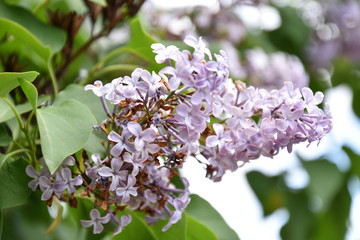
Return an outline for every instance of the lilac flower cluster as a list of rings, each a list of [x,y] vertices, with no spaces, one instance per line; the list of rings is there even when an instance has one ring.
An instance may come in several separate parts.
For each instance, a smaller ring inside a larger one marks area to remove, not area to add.
[[[313,25],[315,32],[314,36],[308,50],[309,60],[317,67],[329,67],[329,65],[333,59],[340,55],[347,57],[352,60],[358,62],[360,61],[360,43],[358,39],[360,38],[360,3],[355,0],[346,0],[344,1],[330,1],[321,2],[321,13]]]
[[[323,93],[313,93],[309,88],[295,89],[290,81],[280,90],[269,91],[246,86],[242,82],[230,80],[226,55],[224,51],[213,55],[201,38],[188,37],[183,41],[194,50],[181,50],[174,46],[165,46],[158,43],[152,45],[156,63],[167,65],[157,73],[138,68],[129,76],[117,78],[104,85],[99,81],[84,87],[99,97],[108,118],[95,128],[105,134],[108,140],[105,144],[107,151],[106,155],[93,154],[90,161],[85,162],[86,169],[81,175],[72,180],[70,170],[63,165],[53,177],[46,173],[37,173],[29,166],[26,172],[35,179],[28,185],[34,189],[40,181],[40,188],[43,192],[42,200],[50,200],[53,195],[63,200],[65,188],[72,197],[75,190],[74,186],[82,184],[85,188],[81,195],[95,197],[95,207],[90,213],[91,220],[81,220],[83,227],[93,227],[93,233],[102,233],[103,225],[111,221],[116,224],[115,234],[120,233],[124,227],[131,222],[131,215],[120,215],[125,208],[145,213],[148,224],[155,224],[160,219],[169,218],[168,223],[162,228],[163,232],[181,219],[182,213],[190,201],[188,180],[181,178],[183,187],[176,187],[172,182],[173,177],[178,175],[177,168],[181,168],[184,162],[192,157],[206,165],[206,176],[218,182],[227,170],[233,171],[249,161],[263,156],[272,157],[281,149],[286,147],[290,153],[293,144],[306,141],[311,142],[320,140],[331,128],[331,116],[316,106],[323,101]],[[107,101],[114,105],[111,112],[108,107]],[[106,213],[102,217],[98,209],[103,209]]]
[[[295,88],[300,88],[307,87],[309,83],[309,78],[299,58],[294,55],[290,55],[282,52],[278,52],[266,54],[262,49],[259,48],[255,49],[246,51],[245,58],[244,69],[249,80],[251,85],[253,86],[265,88],[270,90],[274,89],[278,89],[282,87],[285,82],[292,82]]]
[[[70,156],[65,159],[60,167],[56,170],[54,174],[51,174],[47,167],[45,165],[42,169],[41,172],[37,172],[32,165],[27,166],[26,171],[27,175],[34,179],[30,182],[29,182],[28,186],[34,191],[39,187],[43,193],[40,200],[47,201],[51,201],[51,197],[54,195],[59,199],[63,198],[64,193],[66,192],[70,199],[74,199],[74,194],[76,190],[76,186],[82,185],[83,181],[82,176],[78,175],[74,178],[72,178],[72,172],[68,166],[73,166],[75,163],[75,159]]]

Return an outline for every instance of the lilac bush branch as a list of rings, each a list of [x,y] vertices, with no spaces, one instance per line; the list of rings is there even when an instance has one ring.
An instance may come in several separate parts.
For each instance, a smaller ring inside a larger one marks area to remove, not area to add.
[[[67,194],[72,198],[77,187],[84,185],[82,195],[94,197],[96,206],[108,212],[103,218],[95,207],[90,214],[91,219],[80,222],[86,227],[94,226],[94,233],[100,233],[103,229],[102,224],[112,221],[116,224],[115,235],[132,221],[128,215],[117,217],[125,208],[145,212],[148,224],[155,224],[160,219],[169,219],[167,224],[161,229],[165,231],[181,219],[182,213],[190,201],[189,182],[182,176],[183,187],[177,188],[171,182],[172,178],[178,175],[177,169],[182,167],[192,157],[206,159],[201,163],[206,165],[206,176],[218,182],[227,171],[235,171],[246,163],[263,156],[271,158],[284,148],[291,152],[293,145],[302,142],[319,142],[332,128],[330,112],[319,107],[323,100],[323,93],[314,93],[308,88],[296,89],[291,82],[286,82],[282,88],[269,91],[246,85],[240,81],[233,81],[229,76],[227,57],[224,51],[213,55],[201,38],[188,37],[183,41],[195,50],[181,50],[174,46],[166,47],[159,43],[151,45],[156,55],[156,63],[167,63],[165,67],[157,73],[138,68],[129,76],[119,77],[104,85],[99,81],[85,86],[85,90],[91,90],[107,106],[105,99],[115,106],[112,114],[104,107],[109,118],[102,122],[99,129],[105,134],[109,148],[103,159],[97,153],[91,156],[92,161],[85,162],[86,169],[82,176],[75,176],[67,165],[62,164],[53,176],[44,176],[28,166],[27,172],[34,180],[28,184],[34,190],[38,185],[43,192],[42,200],[49,200],[53,194],[63,200]]]

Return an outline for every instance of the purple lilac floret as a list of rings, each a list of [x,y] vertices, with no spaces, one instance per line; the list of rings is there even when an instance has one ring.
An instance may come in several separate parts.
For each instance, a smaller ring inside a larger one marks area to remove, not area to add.
[[[86,228],[93,226],[93,233],[96,234],[100,233],[102,232],[104,228],[102,224],[105,224],[109,222],[111,217],[112,216],[108,213],[103,217],[101,217],[100,212],[96,209],[92,209],[90,213],[90,216],[91,220],[81,220],[81,224],[85,227],[88,227]]]
[[[282,89],[269,91],[247,86],[240,81],[233,81],[229,76],[226,53],[222,52],[212,55],[202,38],[187,37],[185,41],[194,51],[180,50],[174,46],[166,47],[159,43],[152,45],[158,63],[167,63],[165,67],[157,73],[138,68],[129,76],[118,78],[104,85],[99,80],[93,85],[87,85],[84,89],[93,91],[100,99],[109,118],[100,123],[96,129],[106,136],[105,146],[107,154],[101,156],[95,152],[82,166],[74,165],[74,158],[67,158],[54,174],[44,171],[38,173],[32,166],[26,169],[27,174],[34,179],[28,185],[34,190],[39,186],[43,192],[42,199],[51,204],[52,197],[71,202],[74,207],[76,189],[83,185],[81,196],[92,196],[95,200],[95,207],[90,214],[91,220],[82,220],[82,226],[92,227],[95,234],[103,231],[103,224],[112,221],[116,226],[114,234],[120,233],[131,221],[131,215],[121,214],[125,208],[145,213],[148,224],[156,224],[159,219],[168,219],[168,223],[161,229],[165,231],[180,220],[183,212],[190,201],[189,182],[182,177],[183,186],[179,188],[172,184],[172,178],[179,175],[177,169],[182,167],[189,157],[194,157],[208,166],[206,176],[218,182],[227,170],[234,171],[248,162],[261,156],[272,157],[285,147],[291,153],[293,144],[318,141],[332,129],[331,117],[328,111],[324,111],[317,106],[323,102],[323,93],[314,93],[308,88],[296,89],[291,82],[286,82]],[[111,115],[105,99],[115,106]],[[102,209],[107,213],[102,218],[98,209]],[[81,171],[81,175],[75,175],[71,170]]]

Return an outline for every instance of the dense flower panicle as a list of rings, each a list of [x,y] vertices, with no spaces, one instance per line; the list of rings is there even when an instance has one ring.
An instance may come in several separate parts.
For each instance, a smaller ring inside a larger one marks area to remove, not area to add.
[[[319,20],[315,22],[314,30],[315,34],[308,48],[308,59],[312,62],[314,67],[321,68],[330,67],[331,61],[338,56],[344,56],[354,61],[359,62],[360,60],[360,44],[359,40],[360,36],[360,5],[359,1],[353,0],[347,0],[343,1],[325,1],[320,3],[323,10],[318,18]]]
[[[250,79],[250,83],[251,85],[268,89],[278,89],[282,87],[285,82],[292,82],[295,88],[300,88],[307,87],[309,83],[309,78],[306,72],[302,63],[296,56],[283,53],[284,52],[278,52],[267,55],[262,49],[258,48],[259,49],[247,50],[246,55],[245,71]]]
[[[35,179],[28,184],[34,190],[38,185],[43,192],[42,199],[51,203],[51,198],[55,196],[62,200],[73,199],[76,188],[82,184],[85,188],[81,195],[95,197],[95,208],[90,212],[91,221],[81,221],[85,227],[94,226],[94,233],[100,233],[103,229],[102,224],[112,221],[116,226],[115,235],[131,222],[131,215],[117,216],[127,207],[132,210],[145,212],[148,224],[155,224],[160,219],[169,219],[167,224],[162,228],[163,232],[180,220],[182,213],[190,201],[188,181],[182,177],[183,187],[178,188],[172,184],[172,178],[178,175],[177,168],[181,168],[189,157],[195,157],[206,166],[206,176],[218,182],[227,170],[234,171],[246,163],[261,156],[272,157],[285,147],[290,152],[295,143],[318,141],[331,130],[331,116],[317,106],[323,101],[323,93],[313,93],[309,88],[295,89],[292,82],[288,82],[280,89],[270,91],[247,86],[240,81],[233,81],[229,77],[226,53],[221,51],[213,56],[201,38],[187,37],[184,42],[195,50],[180,51],[175,45],[166,47],[159,43],[152,45],[158,63],[167,63],[165,67],[157,73],[138,68],[129,76],[118,78],[104,85],[99,81],[85,87],[99,97],[109,118],[101,123],[96,129],[106,135],[105,147],[107,154],[101,158],[99,154],[93,154],[90,161],[84,161],[85,171],[80,175],[74,176],[69,167],[74,163],[69,157],[52,176],[45,171],[38,174],[31,166],[26,169],[27,174]],[[105,99],[115,106],[111,114],[108,108]],[[97,208],[101,208],[107,213],[102,218]]]

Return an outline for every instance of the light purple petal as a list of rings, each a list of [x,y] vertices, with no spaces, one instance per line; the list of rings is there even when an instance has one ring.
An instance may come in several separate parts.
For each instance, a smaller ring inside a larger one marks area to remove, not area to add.
[[[82,176],[80,175],[79,174],[76,178],[72,179],[71,183],[76,186],[78,186],[82,184],[83,182]]]
[[[135,138],[134,142],[135,148],[137,151],[141,151],[144,147],[144,141],[142,139],[136,138]]]
[[[85,220],[80,220],[80,221],[82,225],[82,226],[87,228],[92,226],[94,223],[93,221]]]
[[[105,167],[101,167],[98,171],[98,174],[101,176],[106,177],[110,177],[114,175],[113,170],[111,168],[104,166]]]
[[[98,221],[104,224],[109,222],[111,218],[111,215],[108,213],[103,217],[98,218]]]
[[[131,77],[132,79],[137,82],[141,76],[141,75],[144,70],[140,68],[137,68],[132,72]]]
[[[127,186],[130,187],[134,186],[136,182],[136,178],[134,176],[130,175],[128,177],[128,181]]]
[[[129,163],[133,163],[133,157],[129,152],[125,152],[123,155],[123,157],[124,161]]]
[[[314,104],[318,105],[319,104],[323,101],[324,97],[324,94],[321,92],[316,92],[314,96]]]
[[[171,91],[177,90],[181,82],[180,78],[177,77],[173,75],[169,80],[168,83],[169,87]]]
[[[195,105],[196,105],[200,104],[203,98],[203,96],[201,92],[199,91],[194,91],[196,92],[192,95],[191,100],[191,102]]]
[[[46,201],[51,198],[52,194],[53,194],[53,190],[50,188],[46,188],[41,197],[41,200]]]
[[[111,168],[112,168],[114,172],[119,171],[121,167],[123,164],[120,160],[119,158],[113,158],[111,164]]]
[[[141,78],[144,80],[149,82],[150,81],[151,81],[152,76],[151,75],[148,71],[144,70],[141,74]]]
[[[147,151],[153,154],[157,153],[160,149],[160,147],[156,144],[148,144],[147,147]]]
[[[206,146],[209,147],[214,147],[218,145],[219,141],[218,142],[218,137],[214,135],[210,135],[212,136],[208,136],[206,140]]]
[[[28,183],[28,187],[32,189],[32,191],[35,191],[37,187],[39,184],[39,180],[38,179],[34,179]]]
[[[94,223],[94,227],[93,232],[94,234],[98,234],[102,232],[104,228],[101,223],[95,221]]]
[[[39,179],[39,183],[41,187],[45,187],[46,188],[51,187],[52,183],[51,182],[47,177],[41,176]]]
[[[135,122],[130,122],[127,125],[127,129],[135,136],[137,137],[138,135],[139,137],[142,131],[142,129],[139,123]]]
[[[111,191],[117,190],[116,189],[119,185],[119,179],[120,181],[119,177],[115,176],[112,178],[112,182],[109,189]]]
[[[33,178],[37,178],[39,177],[39,173],[37,173],[35,169],[34,170],[33,166],[29,165],[26,167],[26,173],[29,177]]]
[[[129,189],[127,190],[129,194],[133,196],[137,196],[137,194],[138,194],[136,189],[134,188]]]
[[[112,130],[108,136],[108,139],[111,141],[115,142],[119,143],[117,142],[121,142],[123,141],[121,136],[117,133],[113,131]]]
[[[61,174],[64,180],[68,180],[71,179],[71,170],[68,168],[64,168],[63,170],[62,168]]]
[[[147,142],[151,142],[156,138],[156,134],[154,130],[149,128],[145,130],[144,130],[141,135],[142,139]]]
[[[301,92],[302,92],[302,94],[306,102],[308,102],[313,96],[313,91],[309,88],[308,87],[304,87]]]
[[[119,142],[120,143],[118,143],[111,148],[110,153],[112,156],[117,157],[120,155],[124,148],[124,144]]]
[[[63,162],[63,164],[70,166],[73,166],[75,164],[75,160],[74,157],[70,156],[69,156],[65,158]]]
[[[122,216],[120,222],[121,220],[121,225],[124,227],[128,225],[132,220],[132,216],[129,214],[127,215]]]
[[[101,217],[99,211],[95,208],[91,210],[90,214],[90,218],[93,220],[95,220]]]
[[[97,165],[101,165],[101,161],[100,156],[99,154],[92,154],[91,157],[92,161]]]
[[[223,125],[222,125],[218,123],[214,123],[213,126],[215,132],[217,136],[219,136],[223,135],[224,129]]]

